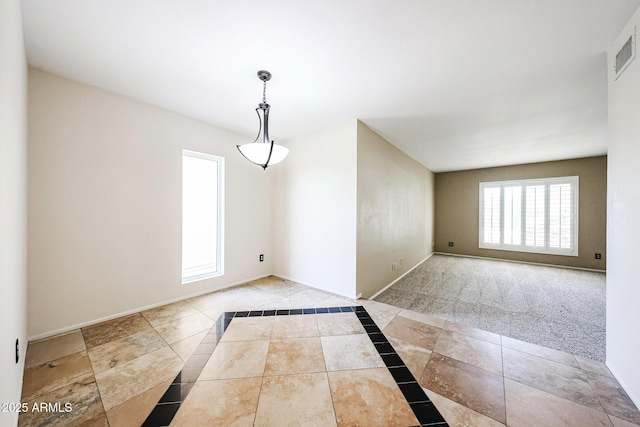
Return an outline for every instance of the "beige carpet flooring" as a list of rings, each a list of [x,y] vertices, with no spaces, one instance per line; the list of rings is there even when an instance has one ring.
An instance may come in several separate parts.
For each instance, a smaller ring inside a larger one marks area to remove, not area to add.
[[[510,337],[577,355],[601,362],[605,360],[605,273],[491,260],[435,254],[374,300],[382,302]]]

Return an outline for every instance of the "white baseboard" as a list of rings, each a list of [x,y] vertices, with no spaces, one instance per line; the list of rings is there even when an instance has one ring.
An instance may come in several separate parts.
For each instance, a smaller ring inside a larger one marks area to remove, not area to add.
[[[248,282],[271,276],[273,274],[266,274],[233,282],[227,284],[206,290],[157,303],[128,310],[111,315],[76,324],[66,327],[46,332],[33,335],[28,337],[29,342],[43,339],[62,334],[85,327],[133,314],[176,302],[203,295],[213,292],[244,284]]]
[[[339,292],[334,289],[330,289],[319,285],[308,283],[304,281],[297,279],[294,277],[287,276],[280,274],[273,274],[274,276],[300,284],[306,286],[327,292],[340,296],[351,299],[359,299],[361,296],[361,294],[356,295]]]
[[[392,286],[411,272],[420,265],[430,258],[434,253],[433,252],[430,254],[425,258],[419,262],[410,269],[390,283],[383,288],[379,291],[367,299],[372,300],[374,299]]]
[[[540,263],[526,261],[505,259],[488,257],[468,255],[462,254],[457,254],[442,252],[434,252],[434,254],[448,256],[461,257],[468,258],[489,260],[496,261],[500,261],[524,264],[552,267],[568,269],[586,271],[602,273],[606,273],[606,270],[569,266],[552,264]]]

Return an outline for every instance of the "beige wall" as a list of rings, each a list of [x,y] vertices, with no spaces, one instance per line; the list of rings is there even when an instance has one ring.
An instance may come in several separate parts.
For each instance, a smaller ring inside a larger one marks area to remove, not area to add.
[[[435,181],[435,251],[439,252],[550,264],[604,270],[606,265],[606,205],[607,183],[607,158],[603,156],[580,159],[443,173],[436,174]],[[479,182],[551,177],[570,176],[579,176],[579,256],[561,256],[483,249],[478,248],[479,232]],[[603,254],[601,260],[595,260],[595,252]],[[454,242],[454,247],[447,246],[450,241]]]
[[[274,238],[276,251],[276,264],[275,273],[282,277],[352,298],[356,295],[356,123],[355,119],[325,131],[285,142],[291,153],[284,162],[275,166],[276,178],[276,202],[274,208]]]
[[[272,271],[271,215],[272,209],[272,169],[263,170],[245,160],[237,151],[235,144],[246,142],[248,138],[173,113],[31,68],[29,75],[29,207],[28,224],[29,336],[38,337],[219,288],[268,274]],[[225,276],[181,285],[181,180],[182,148],[223,156],[226,162]],[[265,253],[265,262],[259,263],[260,253]]]
[[[433,192],[434,178],[433,173],[392,145],[362,123],[358,122],[357,149],[357,292],[366,298],[370,297],[425,259],[432,251],[433,227]],[[392,269],[392,263],[396,263],[396,269]]]
[[[616,81],[612,72],[616,54],[628,38],[640,25],[640,8],[633,16],[609,51],[609,82],[608,207],[607,238],[609,255],[607,266],[607,364],[636,405],[640,407],[640,376],[638,366],[640,358],[640,336],[637,328],[640,323],[640,282],[638,252],[638,245],[640,241],[640,191],[638,187],[640,180],[640,122],[637,117],[640,110],[640,59],[636,58]]]
[[[26,298],[27,289],[26,272],[27,230],[26,226],[27,192],[26,154],[27,150],[26,125],[26,91],[27,71],[21,23],[20,1],[16,0],[1,0],[0,5],[0,326],[0,345],[2,349],[0,360],[0,403],[20,403],[25,352],[27,345],[26,333],[27,321]],[[17,425],[18,413],[0,411],[0,426]],[[15,363],[15,340],[20,339],[20,361]]]
[[[431,252],[433,229],[433,173],[390,144],[358,120],[354,120],[323,132],[290,141],[286,145],[292,150],[289,158],[278,167],[276,175],[276,201],[274,209],[274,238],[276,250],[276,274],[303,283],[349,297],[370,297],[426,258]],[[398,269],[392,270],[391,265],[395,262]]]

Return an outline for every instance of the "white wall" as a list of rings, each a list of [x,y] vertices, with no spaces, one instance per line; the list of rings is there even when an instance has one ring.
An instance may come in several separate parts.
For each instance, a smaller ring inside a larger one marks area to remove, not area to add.
[[[320,133],[284,143],[290,150],[290,156],[282,163],[273,167],[277,170],[275,186],[277,193],[274,215],[274,240],[276,244],[275,274],[312,286],[349,297],[356,297],[356,170],[357,154],[356,133],[357,121],[353,121]]]
[[[234,146],[250,139],[170,112],[34,69],[29,69],[29,215],[28,220],[29,336],[39,337],[100,320],[266,275],[271,272],[271,190],[272,170],[265,171],[245,160]],[[226,213],[225,276],[181,285],[181,153],[182,148],[223,156],[226,160]],[[265,253],[266,261],[260,264],[258,255]]]
[[[26,91],[27,71],[21,22],[20,4],[18,0],[0,0],[0,7],[0,349],[0,403],[20,402],[25,351],[27,343],[26,336],[27,313],[26,306],[26,238],[27,193],[26,158],[27,145],[26,132]],[[18,412],[0,412],[0,426],[17,425]],[[20,339],[21,347],[19,364],[15,360],[15,339]]]
[[[434,221],[434,174],[429,170],[394,146],[370,129],[364,124],[358,121],[357,142],[357,197],[358,201],[357,246],[357,292],[366,298],[371,297],[421,262],[432,252]],[[396,267],[392,269],[394,262]]]
[[[640,191],[638,187],[640,180],[640,169],[638,165],[640,158],[640,59],[636,58],[615,82],[613,75],[613,66],[616,54],[635,26],[640,27],[640,8],[633,16],[609,52],[609,133],[608,160],[607,267],[607,364],[636,405],[640,407],[640,371],[637,364],[640,359],[640,336],[637,329],[640,324],[640,273],[638,269],[638,247],[640,240]]]

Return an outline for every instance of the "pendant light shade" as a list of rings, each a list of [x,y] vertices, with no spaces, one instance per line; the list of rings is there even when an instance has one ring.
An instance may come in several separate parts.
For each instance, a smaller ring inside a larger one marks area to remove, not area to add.
[[[259,118],[260,126],[258,134],[256,138],[253,142],[236,146],[241,154],[248,160],[255,164],[261,166],[264,170],[270,165],[276,164],[282,161],[289,153],[288,149],[280,145],[275,144],[269,137],[268,127],[270,106],[266,101],[266,82],[270,80],[272,74],[267,71],[261,70],[258,74],[259,79],[263,81],[263,100],[256,109]]]
[[[273,165],[282,161],[288,155],[289,151],[287,148],[276,144],[256,143],[248,143],[237,146],[242,155],[250,161],[265,168],[269,165]]]

